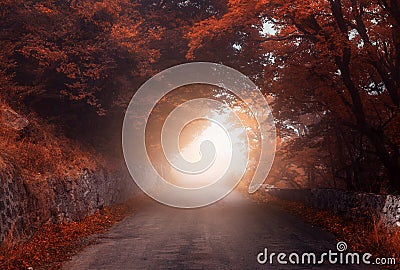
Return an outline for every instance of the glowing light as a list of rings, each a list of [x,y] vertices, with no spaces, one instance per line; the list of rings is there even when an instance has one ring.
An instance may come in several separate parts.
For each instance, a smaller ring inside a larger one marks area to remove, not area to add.
[[[194,175],[189,178],[185,173],[175,172],[172,177],[177,185],[189,188],[200,188],[212,184],[216,179],[220,179],[226,172],[231,161],[232,157],[232,146],[231,139],[225,131],[217,124],[213,122],[209,122],[209,126],[204,130],[202,131],[200,135],[195,137],[192,141],[181,150],[181,154],[187,161],[194,162],[200,161],[202,157],[201,150],[201,146],[203,142],[208,141],[212,142],[216,149],[216,158],[210,169],[200,174]],[[195,132],[197,129],[195,124],[186,127],[183,131],[183,137],[186,129],[189,132]]]
[[[125,161],[132,176],[138,186],[150,196],[162,203],[176,207],[193,208],[208,205],[221,199],[232,191],[250,170],[254,172],[248,178],[249,193],[253,193],[261,186],[268,174],[274,158],[275,148],[275,124],[268,103],[260,91],[248,77],[233,69],[222,65],[210,63],[189,63],[168,69],[158,74],[142,85],[130,102],[125,116],[122,136]],[[146,132],[146,128],[153,111],[159,102],[166,102],[166,96],[175,89],[181,89],[182,97],[174,100],[164,109],[166,117],[155,118],[157,132]],[[195,84],[213,86],[212,93],[217,95],[219,90],[222,100],[198,95],[193,89]],[[189,129],[193,123],[201,119],[210,120],[205,128]],[[257,142],[258,153],[254,157],[252,165],[248,166],[251,152],[254,148],[254,142]],[[161,142],[152,140],[157,138],[156,134],[161,134]],[[158,152],[152,161],[149,153]],[[187,143],[182,147],[179,142],[183,138]],[[254,129],[250,128],[249,121],[254,123]],[[173,174],[172,180],[165,177]],[[188,129],[186,137],[184,129]],[[185,96],[188,92],[191,96]]]

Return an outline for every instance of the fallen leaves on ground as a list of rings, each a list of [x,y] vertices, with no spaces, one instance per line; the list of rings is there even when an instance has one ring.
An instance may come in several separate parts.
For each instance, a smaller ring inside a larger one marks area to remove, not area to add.
[[[311,224],[324,228],[334,234],[339,241],[345,241],[353,252],[367,253],[366,252],[373,254],[374,258],[396,258],[396,265],[386,265],[384,269],[400,269],[400,230],[396,229],[390,230],[382,224],[373,219],[368,217],[368,215],[364,218],[356,218],[346,217],[334,214],[330,211],[317,209],[300,203],[282,200],[265,193],[258,192],[250,196],[254,201],[264,203],[266,202],[271,203]]]
[[[49,224],[42,227],[29,239],[22,243],[0,248],[0,269],[60,269],[62,262],[68,260],[80,250],[94,241],[89,236],[103,232],[129,215],[133,214],[134,209],[132,205],[138,206],[132,201],[126,203],[103,208],[92,215],[86,217],[83,220],[60,224]]]

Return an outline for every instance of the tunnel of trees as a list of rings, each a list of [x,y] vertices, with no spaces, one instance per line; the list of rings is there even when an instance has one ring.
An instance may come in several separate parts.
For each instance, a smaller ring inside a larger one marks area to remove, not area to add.
[[[279,134],[279,149],[271,177],[296,182],[297,186],[332,187],[371,192],[396,193],[400,192],[400,108],[400,2],[394,0],[135,0],[0,0],[0,79],[1,99],[15,109],[23,113],[35,113],[45,121],[56,125],[59,131],[78,141],[95,146],[105,153],[109,153],[119,142],[124,109],[138,87],[157,72],[174,65],[191,61],[204,61],[220,63],[234,68],[249,76],[270,99]]]

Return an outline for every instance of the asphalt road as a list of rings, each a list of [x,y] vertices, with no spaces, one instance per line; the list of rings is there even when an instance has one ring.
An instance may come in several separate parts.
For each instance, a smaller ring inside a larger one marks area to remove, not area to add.
[[[292,253],[314,252],[320,254],[329,250],[336,251],[336,240],[333,235],[321,229],[310,225],[268,204],[262,205],[254,203],[234,191],[225,199],[208,207],[186,210],[173,208],[161,205],[153,201],[149,202],[134,215],[127,218],[104,234],[96,236],[97,243],[86,248],[64,265],[62,269],[186,269],[336,269],[372,269],[359,266],[323,264],[318,266],[306,265],[293,265],[287,266],[279,265],[276,260],[272,265],[268,263],[262,265],[257,262],[257,255],[267,247],[269,253],[273,252],[277,253],[281,252]]]

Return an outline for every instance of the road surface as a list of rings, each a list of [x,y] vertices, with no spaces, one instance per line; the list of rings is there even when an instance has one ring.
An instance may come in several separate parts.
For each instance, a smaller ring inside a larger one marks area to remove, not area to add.
[[[177,269],[329,269],[371,269],[359,266],[321,265],[286,266],[279,265],[276,260],[272,265],[268,263],[262,265],[257,262],[257,255],[267,247],[269,253],[273,252],[277,253],[281,252],[292,253],[314,252],[320,254],[329,250],[336,251],[336,240],[333,235],[321,229],[305,223],[297,218],[268,204],[261,205],[253,202],[234,191],[225,199],[208,207],[197,209],[177,209],[161,205],[153,201],[149,202],[134,215],[127,218],[104,234],[96,237],[96,244],[89,246],[64,265],[63,269]]]

